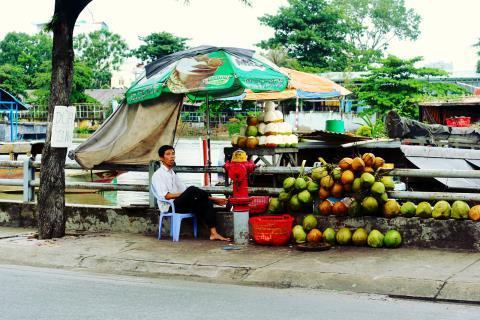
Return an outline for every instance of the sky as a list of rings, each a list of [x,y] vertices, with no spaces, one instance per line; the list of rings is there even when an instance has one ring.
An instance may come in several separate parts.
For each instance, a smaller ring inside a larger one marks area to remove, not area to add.
[[[249,7],[236,0],[190,0],[190,4],[185,4],[183,0],[93,0],[78,19],[90,21],[106,22],[112,32],[120,34],[133,49],[141,43],[138,38],[154,32],[166,31],[189,39],[188,46],[195,46],[205,44],[220,46],[229,46],[255,48],[255,44],[273,35],[273,30],[259,23],[257,18],[267,13],[275,14],[279,7],[288,4],[287,0],[252,0],[253,6]],[[480,32],[478,14],[480,10],[480,0],[405,0],[406,6],[415,9],[422,18],[420,28],[421,34],[417,41],[393,41],[387,52],[405,58],[423,55],[425,63],[433,63],[441,61],[453,64],[454,71],[472,71],[476,68],[477,57],[476,50],[473,46],[480,37]],[[0,39],[9,31],[20,31],[34,34],[37,30],[35,24],[48,21],[53,13],[54,0],[0,0],[3,12],[9,10],[7,15],[2,14],[0,21]]]

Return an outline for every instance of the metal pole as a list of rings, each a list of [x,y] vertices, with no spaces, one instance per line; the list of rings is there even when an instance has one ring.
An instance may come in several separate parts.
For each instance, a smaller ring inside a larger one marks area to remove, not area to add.
[[[207,114],[206,112],[207,118],[207,137],[208,159],[207,164],[208,162],[208,167],[210,167],[212,163],[211,162],[211,148],[210,137],[211,133],[210,128],[210,117],[209,98],[207,93],[206,98],[206,106]],[[211,175],[209,172],[209,184],[211,184]]]
[[[34,187],[32,186],[31,185],[31,180],[32,182],[35,178],[34,173],[35,175],[35,169],[31,167],[31,160],[32,159],[28,158],[24,160],[23,165],[23,201],[26,202],[33,202],[35,199]]]
[[[155,206],[155,198],[152,192],[151,187],[152,181],[152,177],[156,169],[155,161],[150,161],[149,166],[149,186],[148,184],[149,192],[149,206],[150,208],[154,208]]]
[[[434,200],[442,200],[453,201],[457,200],[470,201],[480,201],[480,194],[476,193],[460,193],[438,192],[421,192],[399,191],[387,192],[390,198],[404,199],[408,199],[427,200],[427,201]]]
[[[299,109],[299,99],[300,98],[296,97],[296,102],[295,119],[295,131],[298,131],[298,125]]]

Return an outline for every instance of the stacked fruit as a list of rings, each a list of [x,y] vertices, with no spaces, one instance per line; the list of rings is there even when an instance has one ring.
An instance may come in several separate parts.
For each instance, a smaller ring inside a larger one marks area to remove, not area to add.
[[[381,207],[389,201],[386,191],[393,190],[394,186],[392,178],[388,176],[382,176],[375,171],[384,166],[386,162],[380,157],[376,157],[371,153],[366,153],[361,157],[349,158],[345,158],[340,161],[337,166],[325,164],[321,167],[313,169],[312,174],[313,179],[320,179],[320,186],[319,197],[322,201],[318,204],[318,210],[321,215],[327,215],[331,214],[357,216],[362,215],[376,215]],[[331,196],[337,198],[348,197],[340,201],[334,203],[326,199]],[[387,207],[391,208],[395,204],[391,202]]]
[[[252,149],[258,147],[256,146],[273,148],[280,147],[298,147],[298,137],[294,135],[292,126],[288,123],[283,121],[283,115],[280,111],[276,110],[269,117],[265,117],[265,115],[247,117],[247,126],[242,128],[239,135],[233,135],[232,140],[232,146],[242,148],[248,148]]]
[[[398,211],[395,211],[395,215],[386,215],[386,217],[392,217],[396,216],[425,218],[448,219],[450,218],[459,220],[466,219],[470,219],[474,221],[480,221],[480,205],[477,205],[471,208],[466,202],[459,200],[455,201],[451,206],[449,202],[442,200],[436,202],[433,207],[429,202],[425,201],[418,203],[418,205],[410,201],[404,202]]]
[[[317,219],[311,214],[305,216],[301,225],[295,225],[292,230],[292,236],[296,243],[302,243],[306,242],[314,244],[319,243],[323,241],[332,245],[338,244],[343,246],[352,244],[356,246],[369,246],[375,248],[379,248],[384,246],[388,248],[397,248],[402,242],[402,238],[399,232],[392,229],[383,234],[379,231],[375,229],[370,231],[370,234],[363,228],[356,229],[353,233],[350,229],[345,227],[341,228],[336,232],[333,228],[326,228],[322,233],[317,227]]]
[[[307,175],[304,175],[303,170],[303,162],[301,173],[296,177],[288,177],[283,182],[283,188],[278,197],[279,198],[271,198],[270,201],[268,211],[270,213],[277,213],[283,210],[287,210],[291,212],[302,212],[311,213],[313,208],[313,200],[316,196],[318,194],[319,186],[312,178]]]

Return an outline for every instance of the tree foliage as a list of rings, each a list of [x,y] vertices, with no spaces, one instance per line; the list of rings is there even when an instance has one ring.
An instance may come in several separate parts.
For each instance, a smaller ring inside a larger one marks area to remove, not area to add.
[[[370,106],[369,112],[374,113],[385,114],[391,110],[397,111],[400,115],[412,118],[418,118],[418,112],[417,103],[429,97],[442,97],[450,95],[454,95],[465,94],[465,89],[457,85],[431,81],[430,77],[441,76],[448,75],[445,71],[433,68],[416,68],[415,64],[421,61],[422,57],[418,57],[407,60],[403,60],[394,56],[390,56],[381,60],[381,66],[371,68],[367,77],[361,80],[361,84],[354,90],[359,100]]]
[[[27,78],[24,73],[24,70],[20,66],[8,64],[0,65],[0,88],[1,88],[16,96],[21,95],[25,96],[26,92],[27,86],[26,87]]]
[[[403,40],[407,39],[412,40],[416,40],[420,34],[419,25],[422,18],[412,9],[406,8],[404,0],[333,0],[332,5],[337,7],[343,12],[343,16],[347,23],[352,27],[348,34],[347,39],[354,49],[351,53],[352,67],[355,70],[362,70],[371,63],[376,61],[383,56],[383,52],[388,48],[391,41],[395,38]]]
[[[473,46],[479,49],[477,52],[477,55],[480,57],[480,38],[479,41]],[[480,73],[480,59],[477,61],[476,72],[479,73]]]
[[[190,39],[186,38],[178,37],[170,33],[166,32],[160,32],[156,33],[152,33],[145,37],[139,37],[140,40],[144,42],[144,44],[140,45],[137,49],[133,51],[133,55],[143,61],[147,63],[151,62],[169,54],[187,49],[186,42]]]
[[[104,29],[92,32],[88,34],[79,34],[74,40],[74,46],[76,57],[77,59],[93,70],[93,78],[94,80],[92,84],[94,88],[110,87],[110,83],[112,71],[117,70],[123,62],[125,58],[129,56],[129,50],[127,45],[120,35],[116,34]]]
[[[342,70],[346,64],[347,60],[347,53],[350,49],[350,45],[346,41],[347,34],[350,30],[350,26],[342,18],[342,12],[329,4],[326,0],[288,0],[289,6],[281,7],[278,12],[274,15],[267,14],[259,18],[261,23],[274,29],[274,37],[263,41],[258,45],[264,49],[274,48],[278,46],[284,46],[291,57],[297,59],[302,66],[307,67],[315,67],[320,70],[324,70],[328,69],[333,71]]]
[[[25,81],[24,87],[31,87],[35,76],[42,64],[46,61],[51,61],[52,53],[52,40],[50,36],[44,33],[29,35],[25,33],[15,32],[6,33],[5,38],[0,41],[0,65],[8,65],[17,67],[22,69],[24,77],[20,77]]]
[[[360,71],[365,70],[367,66],[383,57],[385,51],[393,38],[416,40],[419,34],[420,16],[412,9],[405,8],[404,0],[288,0],[289,6],[281,7],[275,15],[266,14],[259,19],[261,23],[275,29],[274,37],[261,42],[259,46],[265,49],[281,46],[287,48],[288,54],[299,61],[302,67],[316,70],[343,71],[347,70]]]
[[[85,94],[86,89],[92,88],[93,78],[93,71],[82,62],[76,61],[74,64],[74,70],[72,84],[71,103],[94,103],[98,101]],[[34,85],[35,89],[30,102],[40,107],[40,109],[44,109],[47,105],[50,97],[51,77],[51,63],[47,62],[42,65],[41,71],[36,74]]]

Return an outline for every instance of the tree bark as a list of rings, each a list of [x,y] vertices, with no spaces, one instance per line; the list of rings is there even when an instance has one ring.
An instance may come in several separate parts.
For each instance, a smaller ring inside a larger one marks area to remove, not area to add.
[[[38,200],[38,227],[40,239],[47,239],[64,236],[66,217],[64,212],[65,204],[65,169],[64,171],[67,148],[52,148],[50,143],[53,117],[55,106],[60,105],[69,106],[72,86],[74,53],[73,48],[73,32],[76,21],[80,13],[92,0],[55,0],[55,11],[50,26],[53,33],[52,66],[51,91],[48,109],[48,124],[46,140],[42,155],[40,178],[40,186]]]

